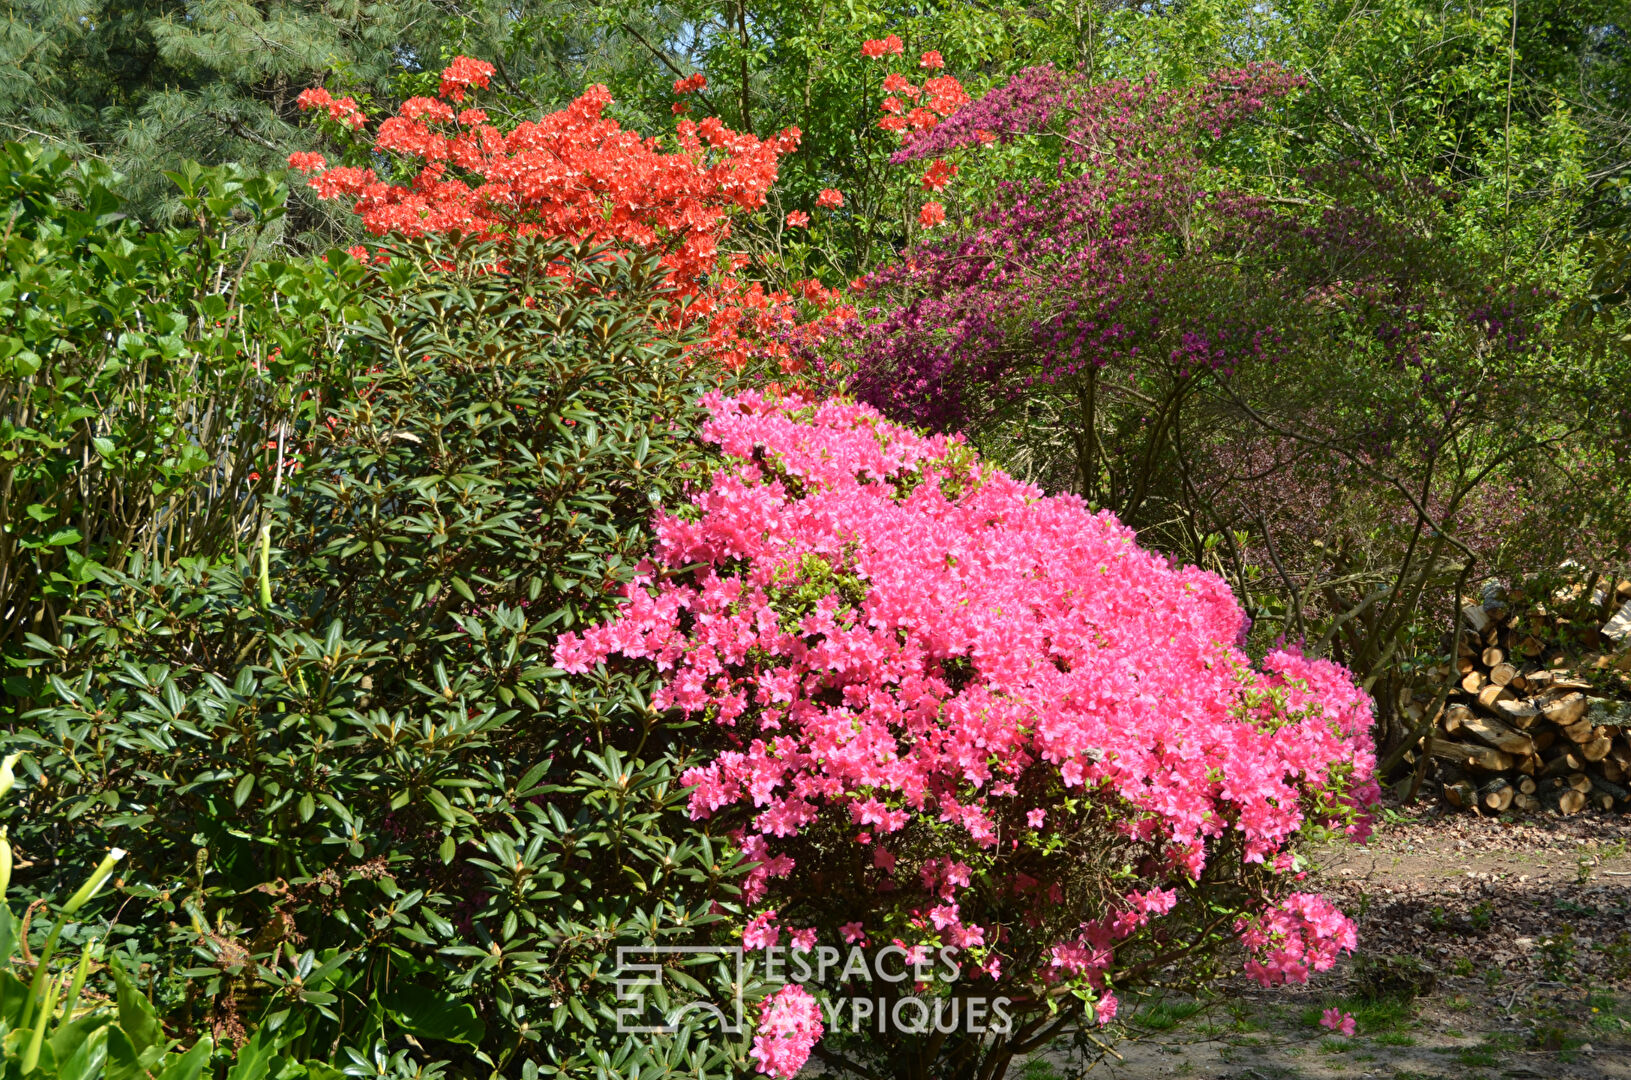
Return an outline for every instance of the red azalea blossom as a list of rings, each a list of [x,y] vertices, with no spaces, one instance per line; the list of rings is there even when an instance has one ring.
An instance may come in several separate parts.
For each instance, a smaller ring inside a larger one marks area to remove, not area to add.
[[[943,204],[937,201],[933,201],[925,204],[920,211],[918,218],[920,225],[925,228],[933,228],[945,222],[945,210]]]
[[[883,39],[869,40],[863,43],[861,52],[864,57],[877,59],[889,55],[902,55],[904,51],[903,43],[898,36],[892,34]]]
[[[885,78],[881,89],[887,94],[896,94],[903,93],[915,99],[922,93],[921,89],[912,83],[899,73],[892,73]]]
[[[326,109],[331,119],[353,129],[362,127],[366,122],[366,118],[352,98],[347,96],[336,100],[325,88],[315,87],[303,91],[296,99],[297,106],[303,109]]]
[[[950,164],[943,160],[937,159],[931,163],[921,179],[922,189],[928,191],[937,191],[942,189],[959,173],[959,167],[954,164]]]
[[[911,110],[905,118],[907,124],[917,130],[929,130],[938,124],[939,118],[929,108],[919,107]]]
[[[496,69],[489,63],[460,55],[442,72],[439,92],[440,96],[453,102],[462,102],[467,88],[481,89],[487,87]]]
[[[882,88],[886,95],[879,107],[887,114],[877,125],[882,129],[900,134],[904,144],[915,145],[918,137],[932,130],[944,119],[948,118],[972,100],[956,77],[946,75],[928,78],[921,87],[915,86],[900,73],[892,73],[883,80]],[[943,67],[945,62],[937,51],[923,53],[921,66],[931,69]],[[923,101],[908,111],[899,94]]]
[[[927,106],[941,117],[948,117],[959,108],[972,100],[955,77],[947,75],[926,80],[922,88],[928,96]]]
[[[818,207],[832,209],[841,208],[844,204],[844,197],[839,190],[832,188],[826,188],[821,191],[816,201]]]
[[[787,214],[786,219],[786,224],[790,227],[806,227],[809,223],[809,215],[802,211],[792,211]]]
[[[675,94],[684,94],[700,90],[706,87],[707,83],[706,77],[699,72],[690,76],[676,80],[672,87]]]
[[[815,279],[805,279],[796,284],[800,294],[809,302],[819,307],[825,308],[836,302],[839,297],[838,290],[834,289],[828,289]]]
[[[926,69],[939,69],[945,66],[944,61],[940,52],[936,50],[931,50],[923,53],[919,62],[919,66]]]
[[[326,168],[326,159],[322,154],[313,152],[296,152],[289,155],[288,163],[290,167],[308,175]]]
[[[440,122],[451,122],[454,118],[454,110],[444,102],[433,98],[419,97],[411,97],[398,108],[398,115],[411,120],[426,120]]]

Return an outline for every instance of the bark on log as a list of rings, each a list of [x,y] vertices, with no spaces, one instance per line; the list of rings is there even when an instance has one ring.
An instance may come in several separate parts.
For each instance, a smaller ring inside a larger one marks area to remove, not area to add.
[[[1477,799],[1477,789],[1469,781],[1461,780],[1444,785],[1444,798],[1457,808],[1470,809],[1476,805]]]
[[[1509,782],[1502,778],[1497,778],[1485,786],[1480,793],[1483,807],[1497,813],[1503,812],[1511,806],[1517,791]]]
[[[1540,709],[1527,701],[1502,699],[1495,702],[1493,712],[1503,720],[1517,727],[1528,729],[1541,717]]]
[[[1503,772],[1511,768],[1515,762],[1512,756],[1494,748],[1474,743],[1463,743],[1440,739],[1432,739],[1429,745],[1429,754],[1490,772]]]
[[[1520,757],[1527,757],[1537,751],[1534,742],[1530,736],[1494,719],[1470,714],[1460,722],[1461,732],[1499,750]],[[1606,746],[1602,753],[1608,753]]]

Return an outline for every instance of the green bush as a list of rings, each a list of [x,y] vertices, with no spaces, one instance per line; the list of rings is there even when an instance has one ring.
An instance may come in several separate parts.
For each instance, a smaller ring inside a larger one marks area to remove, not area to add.
[[[344,323],[360,314],[358,287],[364,270],[350,260],[295,262],[256,259],[260,237],[283,215],[287,191],[271,180],[232,170],[190,170],[174,177],[194,228],[141,232],[124,219],[115,175],[95,164],[75,165],[60,153],[7,143],[0,161],[0,484],[0,712],[38,695],[38,686],[2,662],[22,655],[28,634],[54,642],[77,595],[99,565],[118,570],[137,554],[166,566],[180,558],[229,554],[252,536],[259,507],[253,496],[269,487],[266,442],[305,429],[349,379],[340,337]]]
[[[290,1058],[351,1060],[359,1071],[412,1072],[415,1058],[446,1060],[457,1074],[555,1075],[702,1074],[743,1060],[744,1046],[682,1033],[662,1040],[616,1033],[615,948],[723,933],[743,867],[702,824],[689,822],[677,777],[689,763],[682,728],[647,706],[656,672],[640,668],[569,681],[549,664],[556,632],[606,615],[646,549],[652,509],[707,475],[695,400],[714,380],[681,358],[681,343],[656,329],[669,305],[659,267],[537,241],[494,250],[468,241],[454,250],[398,252],[372,281],[373,304],[350,342],[370,373],[295,450],[302,464],[274,499],[264,580],[256,554],[96,570],[57,644],[40,641],[29,669],[55,696],[14,737],[31,779],[10,819],[25,895],[60,891],[63,873],[110,844],[133,852],[120,889],[101,906],[110,950],[144,975],[177,1028],[233,1042],[289,1013],[301,1024]]]

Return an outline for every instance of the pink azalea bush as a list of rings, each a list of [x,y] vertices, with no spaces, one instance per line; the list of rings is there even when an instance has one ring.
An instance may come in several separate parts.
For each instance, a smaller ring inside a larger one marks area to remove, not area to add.
[[[960,974],[883,987],[890,994],[1007,994],[1016,1018],[1007,1053],[1072,1009],[1106,1023],[1117,1013],[1117,989],[1203,979],[1223,971],[1218,958],[1243,945],[1247,971],[1265,984],[1306,979],[1355,944],[1352,923],[1321,897],[1299,891],[1293,841],[1311,825],[1363,837],[1376,790],[1369,700],[1340,666],[1279,649],[1255,664],[1241,649],[1248,623],[1221,578],[1139,548],[1132,530],[1070,495],[1051,496],[981,463],[960,437],[914,435],[861,404],[804,402],[754,393],[709,397],[705,437],[722,450],[723,464],[686,507],[657,515],[657,544],[614,621],[559,638],[554,661],[569,673],[633,662],[654,662],[664,678],[653,707],[705,722],[716,752],[685,774],[694,819],[718,819],[757,866],[746,880],[749,949],[896,945],[914,959],[950,948]],[[815,1042],[802,998],[792,994],[766,1003],[755,1053],[761,1071],[789,1077]],[[832,999],[855,989],[831,972],[812,987]],[[958,1052],[954,1038],[934,1041],[934,1054]]]

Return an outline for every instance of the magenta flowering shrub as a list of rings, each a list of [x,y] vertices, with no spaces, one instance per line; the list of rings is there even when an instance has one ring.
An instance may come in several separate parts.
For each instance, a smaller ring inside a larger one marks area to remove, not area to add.
[[[1300,80],[1272,64],[1217,71],[1197,87],[1164,89],[1152,79],[1097,83],[1047,67],[1031,68],[962,108],[934,129],[915,134],[892,159],[899,165],[1035,135],[1057,149],[1057,164],[1043,175],[1001,183],[958,234],[921,243],[869,276],[868,295],[877,305],[849,341],[859,396],[893,415],[944,430],[963,428],[998,400],[1063,383],[1128,359],[1170,361],[1176,369],[1228,371],[1276,351],[1286,313],[1281,299],[1238,296],[1227,260],[1206,258],[1203,284],[1189,280],[1193,250],[1224,227],[1258,231],[1265,217],[1263,204],[1213,183],[1206,170],[1205,147],[1295,88]]]
[[[1319,897],[1298,892],[1293,840],[1312,823],[1363,836],[1374,797],[1370,701],[1337,665],[1278,650],[1256,664],[1240,649],[1247,622],[1222,579],[1141,549],[1131,530],[1069,495],[1050,496],[982,464],[959,437],[913,435],[863,405],[750,395],[709,397],[705,437],[723,450],[724,464],[687,507],[657,517],[655,549],[613,621],[559,638],[554,661],[566,671],[651,661],[663,677],[652,706],[705,722],[716,752],[685,774],[693,817],[724,820],[740,848],[758,862],[742,897],[756,914],[742,935],[749,949],[896,945],[912,960],[950,948],[958,978],[927,977],[882,991],[962,1001],[999,992],[1012,1000],[1013,1027],[996,1041],[859,1034],[837,1022],[816,1051],[835,1060],[1017,1053],[1062,1017],[1086,1010],[1108,1023],[1122,988],[1210,978],[1232,946],[1243,946],[1248,971],[1266,984],[1302,980],[1354,946],[1352,923]],[[765,1004],[759,1069],[789,1077],[817,1032],[803,998],[793,994]],[[831,973],[808,985],[832,1007],[860,988]]]

